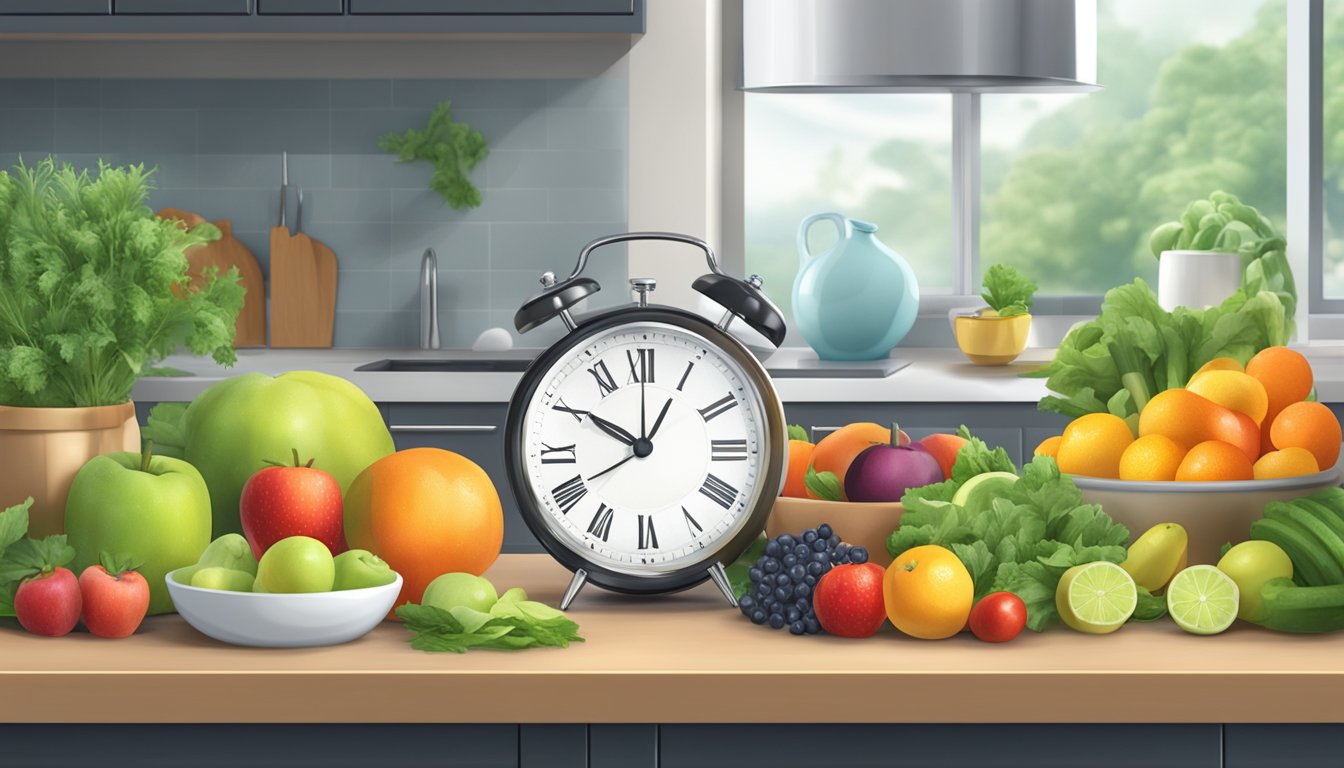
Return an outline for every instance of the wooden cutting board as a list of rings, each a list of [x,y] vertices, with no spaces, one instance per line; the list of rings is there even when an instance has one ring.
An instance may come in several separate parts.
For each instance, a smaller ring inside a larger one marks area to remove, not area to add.
[[[231,223],[228,219],[212,222],[221,231],[221,238],[214,242],[189,249],[186,253],[189,263],[189,275],[194,279],[199,278],[208,267],[217,267],[222,274],[232,268],[237,268],[242,286],[246,292],[244,303],[236,322],[235,347],[262,347],[266,345],[265,297],[263,276],[256,258],[232,233]],[[198,214],[180,209],[164,208],[157,213],[160,218],[181,220],[189,229],[206,220]]]
[[[337,257],[329,247],[303,233],[291,235],[286,227],[273,227],[270,238],[271,330],[271,346],[279,348],[329,348],[332,344],[338,273]]]

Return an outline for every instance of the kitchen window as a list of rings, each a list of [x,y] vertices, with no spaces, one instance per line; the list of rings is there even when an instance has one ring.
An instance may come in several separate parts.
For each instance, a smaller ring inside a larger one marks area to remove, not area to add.
[[[929,310],[972,303],[984,266],[1011,263],[1039,281],[1045,313],[1093,312],[1101,292],[1139,276],[1156,288],[1157,261],[1147,247],[1148,236],[1155,225],[1178,217],[1187,203],[1219,188],[1234,193],[1269,216],[1280,230],[1288,232],[1288,48],[1301,42],[1289,39],[1289,9],[1284,0],[1098,0],[1097,78],[1105,89],[1089,94],[1034,93],[967,95],[745,94],[745,234],[747,270],[764,274],[773,299],[786,307],[799,260],[793,241],[798,223],[806,214],[829,209],[880,224],[878,236],[914,266],[924,296]],[[1326,99],[1326,121],[1334,120],[1339,138],[1325,143],[1335,188],[1326,203],[1344,211],[1344,176],[1344,142],[1344,0],[1331,0],[1326,34],[1326,86],[1331,86],[1331,44],[1338,50],[1339,105]],[[954,132],[978,121],[978,199],[954,213],[952,147]],[[1344,300],[1344,215],[1335,216],[1340,233],[1327,247],[1327,295]],[[968,247],[955,245],[957,212],[969,221]],[[1307,273],[1298,269],[1299,292],[1306,301]]]

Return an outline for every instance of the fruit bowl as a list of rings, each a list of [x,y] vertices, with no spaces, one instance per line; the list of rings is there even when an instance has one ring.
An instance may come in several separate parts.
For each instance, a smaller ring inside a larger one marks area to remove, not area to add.
[[[179,614],[195,629],[212,638],[229,644],[260,647],[303,647],[341,644],[359,638],[374,628],[388,615],[400,592],[403,580],[399,573],[394,582],[377,587],[314,593],[267,593],[235,592],[194,587],[177,582],[172,571],[165,577],[170,594]]]
[[[1237,543],[1248,538],[1250,523],[1261,517],[1266,503],[1295,499],[1340,484],[1344,469],[1343,461],[1327,471],[1294,477],[1269,480],[1195,482],[1148,482],[1097,478],[1074,475],[1073,479],[1087,503],[1100,504],[1112,518],[1128,527],[1132,535],[1137,536],[1157,523],[1176,522],[1186,528],[1189,538],[1189,563],[1217,564],[1220,547],[1227,542]]]
[[[886,548],[886,540],[897,527],[905,509],[900,502],[882,503],[864,503],[820,500],[804,498],[781,497],[776,500],[766,524],[766,535],[771,538],[784,533],[797,534],[810,528],[815,528],[828,523],[843,542],[866,548],[869,554],[869,561],[885,567],[893,560]]]

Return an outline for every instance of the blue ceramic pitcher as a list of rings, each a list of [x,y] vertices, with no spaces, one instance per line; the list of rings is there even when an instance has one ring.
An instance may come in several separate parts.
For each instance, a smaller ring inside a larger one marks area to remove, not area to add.
[[[804,338],[823,360],[868,360],[886,358],[892,349],[910,330],[918,313],[918,287],[915,274],[906,261],[875,237],[876,225],[831,212],[810,215],[801,222],[797,237],[801,263],[792,294],[794,320]],[[808,245],[808,232],[812,225],[821,220],[831,221],[838,229],[839,239],[831,249],[820,255],[811,254]]]

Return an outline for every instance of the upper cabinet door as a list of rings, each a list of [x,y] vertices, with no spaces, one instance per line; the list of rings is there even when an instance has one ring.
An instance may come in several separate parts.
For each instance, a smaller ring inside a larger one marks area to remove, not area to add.
[[[634,0],[350,0],[350,13],[371,15],[388,14],[458,15],[565,15],[582,14],[605,15],[634,14]]]
[[[340,15],[344,13],[343,0],[257,0],[258,13],[262,15]]]
[[[0,15],[107,15],[111,13],[111,0],[0,0]]]
[[[120,15],[251,15],[252,0],[114,0],[114,13]]]

